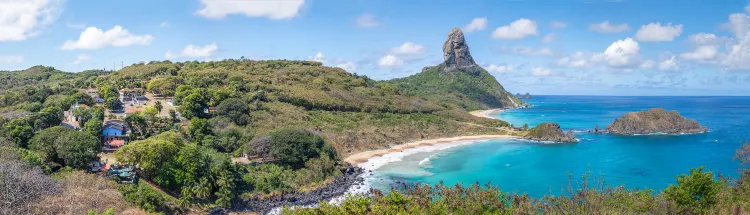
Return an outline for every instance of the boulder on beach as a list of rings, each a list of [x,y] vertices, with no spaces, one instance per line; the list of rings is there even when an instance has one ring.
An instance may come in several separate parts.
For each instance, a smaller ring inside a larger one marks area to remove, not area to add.
[[[696,120],[685,118],[675,111],[668,111],[662,108],[654,108],[646,111],[634,112],[628,113],[617,119],[611,124],[607,126],[605,130],[607,133],[627,135],[646,134],[687,134],[702,133],[708,130],[705,126],[700,125]]]
[[[528,140],[539,141],[548,141],[560,143],[568,143],[579,142],[570,130],[567,134],[562,131],[559,124],[549,122],[538,125],[530,130],[528,132],[523,138]]]

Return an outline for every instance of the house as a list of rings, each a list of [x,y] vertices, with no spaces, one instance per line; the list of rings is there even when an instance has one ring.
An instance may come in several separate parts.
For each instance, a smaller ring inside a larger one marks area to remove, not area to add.
[[[129,140],[129,136],[127,134],[127,127],[124,121],[118,120],[108,120],[104,125],[102,131],[102,135],[103,151],[113,151],[118,149],[127,144]]]
[[[72,105],[68,111],[64,111],[63,114],[64,114],[64,118],[61,124],[61,126],[67,127],[73,129],[80,129],[80,124],[78,118],[73,114],[75,109],[82,108],[88,109],[90,107],[84,104],[80,104],[76,103],[77,104]]]
[[[124,88],[119,91],[119,98],[122,103],[137,102],[142,97],[144,97],[146,91],[142,88]]]

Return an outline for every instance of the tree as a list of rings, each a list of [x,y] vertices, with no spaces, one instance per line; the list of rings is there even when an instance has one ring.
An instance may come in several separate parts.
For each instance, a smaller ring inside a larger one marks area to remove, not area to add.
[[[151,79],[147,85],[147,89],[151,92],[165,96],[172,96],[175,94],[175,90],[179,85],[183,83],[182,78],[175,76],[161,76],[163,77],[158,77]]]
[[[224,116],[230,119],[236,124],[242,126],[246,125],[249,121],[249,117],[250,109],[245,100],[236,98],[231,98],[223,101],[216,107],[216,111],[217,115]]]
[[[73,132],[69,132],[55,140],[54,145],[59,158],[63,161],[64,165],[79,169],[83,169],[87,168],[91,161],[95,160],[98,153],[101,152],[101,144],[97,138],[89,134],[82,132],[75,131]]]
[[[92,112],[88,109],[84,108],[77,108],[73,110],[73,116],[75,116],[80,124],[81,125],[85,125],[87,121],[94,117],[93,116]]]
[[[155,104],[155,106],[154,106],[159,114],[160,112],[161,114],[162,108],[163,110],[163,106],[161,102],[162,101],[156,101]]]
[[[524,131],[527,130],[528,130],[528,124],[524,124],[522,128]]]
[[[209,100],[206,95],[209,93],[205,89],[201,88],[202,89],[196,89],[190,94],[186,96],[183,100],[181,104],[182,114],[185,118],[191,119],[194,117],[205,118],[209,115],[205,112],[208,108],[208,104]]]
[[[124,120],[127,124],[131,131],[131,136],[135,139],[142,139],[147,138],[150,134],[149,126],[147,121],[143,114],[138,112],[138,113],[133,114],[126,116]]]
[[[78,93],[71,95],[70,98],[72,102],[72,103],[83,104],[90,106],[91,106],[95,105],[95,101],[92,97],[87,94],[82,92],[78,92]]]
[[[97,138],[100,139],[102,135],[103,123],[103,121],[97,118],[95,118],[90,120],[84,124],[84,128],[83,131],[88,134]]]
[[[321,153],[331,153],[329,152],[322,152],[324,149],[329,150],[331,149],[324,141],[321,137],[307,130],[301,129],[282,129],[271,132],[270,137],[270,146],[269,155],[276,158],[280,159],[282,163],[297,168],[303,167],[305,162],[310,159],[319,157]]]
[[[43,173],[41,169],[22,160],[19,152],[8,147],[0,147],[0,214],[32,214],[37,213],[34,206],[43,198],[58,192],[60,185],[51,178]]]
[[[58,156],[54,144],[57,139],[62,136],[66,136],[70,132],[76,132],[73,130],[65,127],[59,126],[49,128],[45,129],[36,134],[31,140],[29,147],[29,149],[38,154],[44,162],[63,162]]]
[[[713,207],[716,203],[716,195],[722,188],[722,183],[714,180],[711,172],[703,172],[704,167],[701,167],[690,169],[690,174],[688,175],[681,174],[680,176],[676,177],[677,185],[671,185],[663,191],[667,198],[673,201],[682,207],[695,213],[700,214]]]
[[[33,137],[34,133],[34,129],[31,126],[27,125],[17,125],[12,127],[9,134],[18,147],[25,148],[27,147],[29,140]]]
[[[106,105],[107,109],[115,111],[117,110],[121,110],[123,107],[123,105],[119,99],[120,98],[114,97],[109,97],[111,98],[107,98],[105,102],[105,107]]]
[[[203,142],[205,136],[213,134],[212,133],[211,127],[207,119],[196,118],[192,118],[190,123],[189,127],[188,127],[191,138],[195,141],[199,143]]]
[[[171,121],[174,122],[172,123],[177,122],[177,120],[176,111],[172,109],[169,110],[169,114]]]
[[[154,122],[156,117],[158,114],[157,108],[152,106],[149,106],[145,108],[144,113],[145,116],[149,121]]]

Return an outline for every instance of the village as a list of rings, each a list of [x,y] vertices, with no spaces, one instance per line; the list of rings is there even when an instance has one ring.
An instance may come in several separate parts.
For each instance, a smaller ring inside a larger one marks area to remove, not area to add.
[[[86,171],[93,173],[112,179],[121,183],[136,183],[137,179],[136,168],[128,164],[120,163],[114,158],[114,152],[126,145],[131,141],[131,131],[124,119],[129,115],[145,112],[148,107],[152,107],[158,110],[156,116],[163,117],[175,117],[169,115],[173,114],[179,117],[179,113],[173,103],[171,97],[164,97],[158,94],[153,94],[142,88],[124,88],[119,90],[119,97],[120,109],[114,109],[104,108],[104,120],[101,126],[101,131],[100,140],[102,151],[98,156],[99,160],[91,162],[90,168]],[[61,126],[77,130],[82,130],[80,119],[74,113],[79,109],[90,109],[90,106],[76,103],[63,113],[64,117]],[[104,107],[105,100],[101,98],[96,88],[88,88],[78,90],[92,98],[96,102],[95,106],[100,106]]]

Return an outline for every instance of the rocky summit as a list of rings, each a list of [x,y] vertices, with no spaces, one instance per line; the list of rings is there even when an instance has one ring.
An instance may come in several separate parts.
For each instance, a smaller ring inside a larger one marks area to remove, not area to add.
[[[572,132],[564,133],[560,127],[560,125],[552,122],[548,122],[546,123],[542,123],[528,131],[528,132],[523,138],[528,140],[539,141],[563,143],[569,143],[578,142],[578,139],[574,136]]]
[[[469,47],[464,38],[463,32],[458,28],[454,28],[448,33],[448,38],[443,45],[444,61],[446,68],[453,68],[470,67],[476,65],[474,60],[470,53]]]
[[[609,133],[626,135],[645,134],[689,134],[706,132],[709,129],[699,124],[696,120],[685,118],[675,111],[668,111],[662,108],[654,108],[646,111],[634,112],[628,113],[617,119],[611,124],[606,127],[605,131]]]

